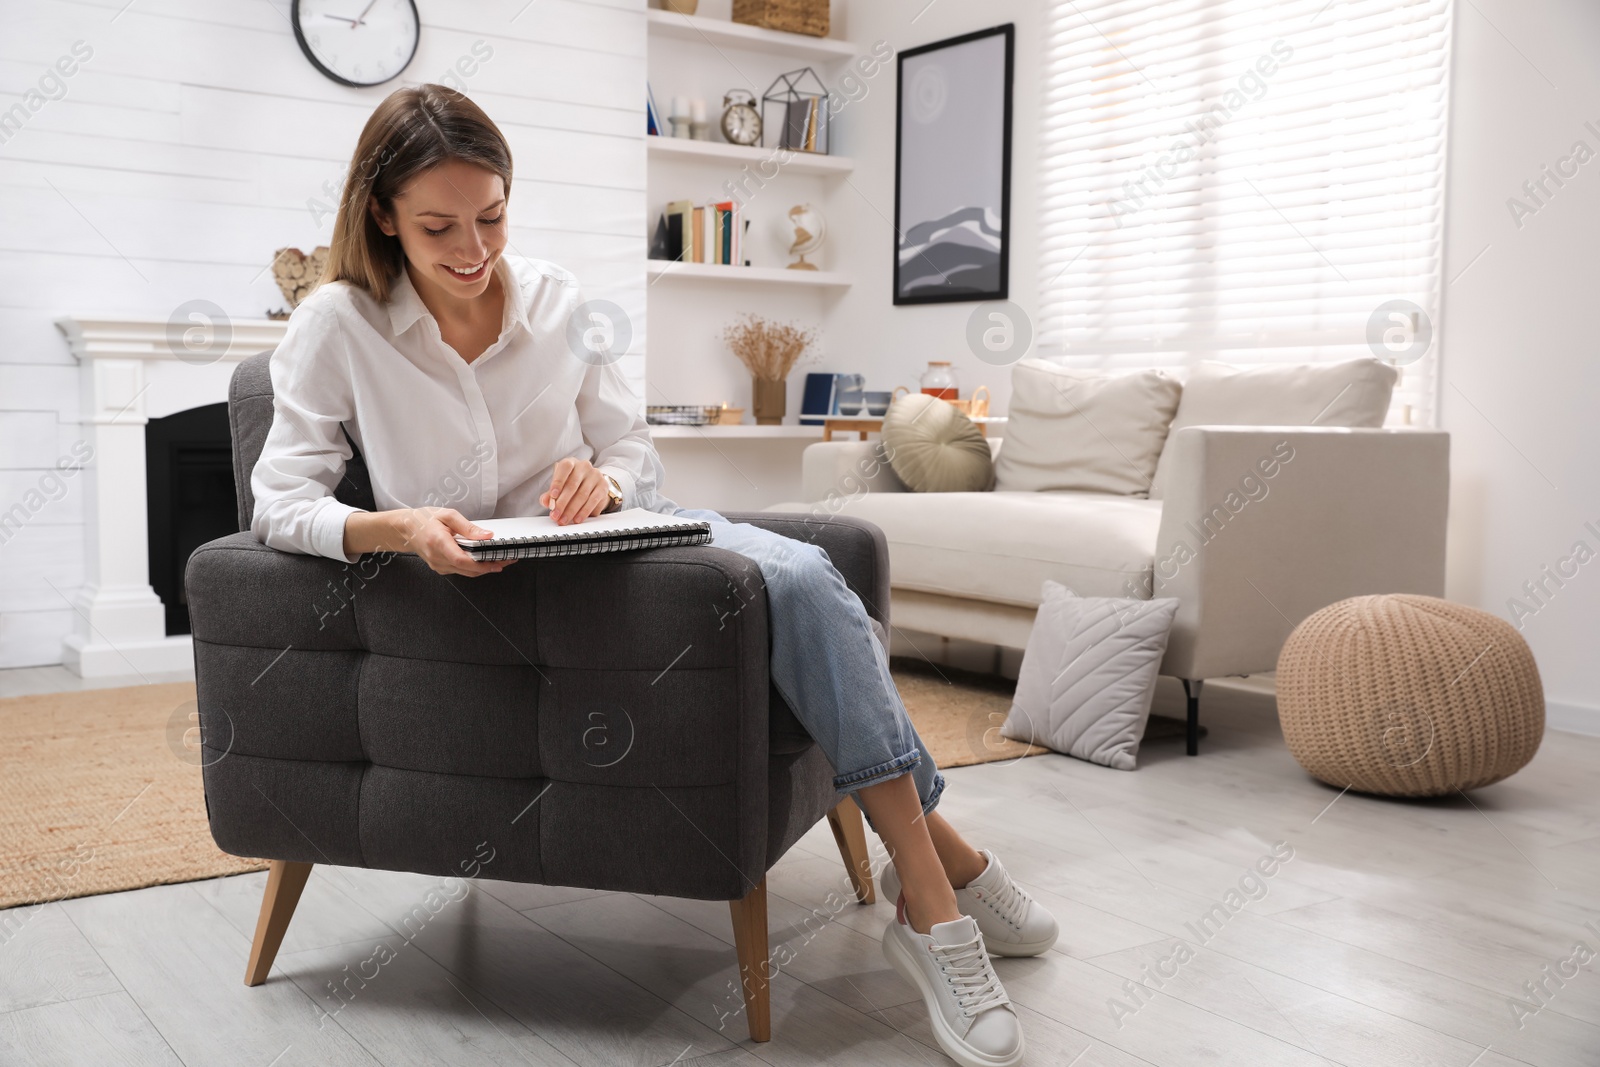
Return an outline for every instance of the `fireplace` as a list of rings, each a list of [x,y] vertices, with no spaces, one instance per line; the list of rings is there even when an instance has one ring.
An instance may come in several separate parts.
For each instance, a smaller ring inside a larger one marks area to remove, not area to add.
[[[145,430],[150,585],[165,607],[165,632],[168,636],[191,633],[183,578],[189,555],[202,544],[238,531],[238,516],[227,405],[215,403],[148,420]]]
[[[79,487],[85,495],[84,582],[72,598],[73,630],[63,639],[63,664],[85,677],[138,676],[192,670],[193,658],[182,591],[183,565],[195,545],[238,529],[225,409],[232,372],[240,359],[274,347],[285,333],[286,321],[217,318],[199,351],[189,348],[194,317],[74,316],[56,322],[80,367],[81,433],[94,452]],[[160,507],[152,493],[168,494]]]

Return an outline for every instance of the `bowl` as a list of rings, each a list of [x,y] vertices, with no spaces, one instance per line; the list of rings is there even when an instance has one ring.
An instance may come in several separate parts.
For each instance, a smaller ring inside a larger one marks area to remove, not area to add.
[[[869,391],[864,394],[865,398],[866,413],[875,416],[885,415],[892,401],[892,391]]]

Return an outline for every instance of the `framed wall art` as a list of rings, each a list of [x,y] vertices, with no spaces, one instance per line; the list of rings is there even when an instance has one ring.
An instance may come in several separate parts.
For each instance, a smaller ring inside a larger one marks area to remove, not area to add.
[[[894,301],[895,305],[1007,299],[1014,25],[1009,23],[900,52],[898,59],[896,138]]]

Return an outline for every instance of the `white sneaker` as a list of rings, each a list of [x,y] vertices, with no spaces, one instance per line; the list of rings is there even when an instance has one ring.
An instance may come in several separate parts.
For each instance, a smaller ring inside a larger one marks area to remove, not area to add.
[[[883,953],[894,968],[920,992],[930,1015],[933,1033],[940,1047],[962,1067],[1011,1067],[1023,1060],[1024,1040],[1019,1019],[992,966],[975,921],[970,916],[932,926],[928,935],[918,934],[905,920],[903,907],[897,905],[897,914],[883,933]]]
[[[1060,929],[1054,916],[1013,881],[995,854],[987,850],[978,850],[989,861],[985,870],[965,887],[955,891],[959,911],[977,921],[989,953],[999,956],[1035,956],[1055,945]],[[883,866],[879,876],[884,900],[897,902],[902,888],[891,861]]]

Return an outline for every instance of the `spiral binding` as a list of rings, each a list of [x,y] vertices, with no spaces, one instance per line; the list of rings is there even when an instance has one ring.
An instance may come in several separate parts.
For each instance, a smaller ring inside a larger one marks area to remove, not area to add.
[[[708,544],[713,539],[708,525],[703,528],[689,528],[647,537],[618,537],[624,531],[617,531],[603,539],[586,539],[572,538],[508,545],[491,549],[467,550],[475,561],[489,561],[528,558],[544,558],[616,552],[658,547],[669,547]]]

